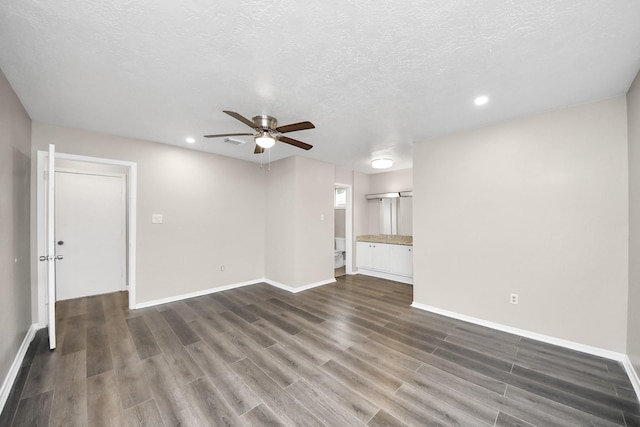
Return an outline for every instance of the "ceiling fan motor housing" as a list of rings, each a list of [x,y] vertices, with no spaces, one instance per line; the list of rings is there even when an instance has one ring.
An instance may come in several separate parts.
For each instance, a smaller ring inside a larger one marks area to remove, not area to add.
[[[274,117],[266,115],[259,115],[252,118],[253,122],[255,123],[257,128],[270,131],[269,133],[274,132],[277,125],[277,121]]]

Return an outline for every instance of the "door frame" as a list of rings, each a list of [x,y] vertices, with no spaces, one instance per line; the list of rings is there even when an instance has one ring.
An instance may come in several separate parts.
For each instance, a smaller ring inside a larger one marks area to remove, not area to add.
[[[353,253],[354,255],[353,246],[353,214],[352,191],[352,185],[343,183],[338,183],[334,183],[334,188],[345,188],[346,192],[345,219],[345,248],[346,255],[345,270],[346,274],[352,275],[356,273],[353,268]]]
[[[127,167],[127,193],[126,197],[127,203],[127,269],[126,280],[129,293],[129,308],[134,310],[136,302],[136,260],[137,182],[137,163],[133,162],[111,159],[78,155],[56,152],[54,158],[90,163]],[[38,253],[46,253],[46,243],[45,226],[46,214],[45,210],[46,196],[45,166],[48,156],[48,151],[37,150],[36,198],[36,236]],[[44,263],[38,263],[38,285],[37,290],[38,322],[41,327],[47,326],[48,322],[46,318],[46,284],[44,280]]]

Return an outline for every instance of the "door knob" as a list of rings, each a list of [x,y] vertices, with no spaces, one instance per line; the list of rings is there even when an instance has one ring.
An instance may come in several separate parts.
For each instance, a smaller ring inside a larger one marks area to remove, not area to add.
[[[62,260],[63,258],[63,256],[61,255],[56,255],[55,258],[55,260]]]
[[[48,257],[46,256],[40,256],[39,259],[41,261],[47,261],[48,259]]]
[[[64,243],[65,242],[61,240],[56,243],[59,245],[63,245]]]

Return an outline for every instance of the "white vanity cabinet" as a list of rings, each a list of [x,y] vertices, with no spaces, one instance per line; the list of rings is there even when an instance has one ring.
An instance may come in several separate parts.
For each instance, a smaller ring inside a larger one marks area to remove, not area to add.
[[[390,244],[382,243],[365,242],[359,241],[356,246],[356,264],[359,273],[363,274],[411,284],[413,283],[413,247],[409,245]]]

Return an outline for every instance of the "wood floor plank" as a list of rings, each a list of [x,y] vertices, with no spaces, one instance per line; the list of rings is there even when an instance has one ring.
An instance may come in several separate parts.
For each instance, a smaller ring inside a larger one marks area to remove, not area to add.
[[[9,426],[12,424],[20,399],[31,365],[29,364],[20,368],[13,386],[7,397],[7,400],[3,409],[0,415],[0,426]]]
[[[142,362],[136,360],[115,368],[119,396],[122,408],[126,409],[140,404],[148,400],[152,399],[153,396],[145,378]]]
[[[290,385],[286,388],[287,392],[291,395],[323,423],[328,426],[340,426],[357,425],[364,426],[365,424],[355,419],[351,413],[339,405],[332,399],[315,389],[304,380],[300,380]]]
[[[88,425],[95,426],[111,426],[122,425],[124,422],[123,412],[120,403],[119,390],[115,373],[112,369],[111,371],[94,375],[87,379],[86,385],[87,401],[86,399]]]
[[[535,426],[517,418],[507,414],[503,412],[500,412],[497,418],[495,423],[495,427],[535,427]]]
[[[367,424],[368,426],[373,427],[403,427],[407,425],[391,415],[385,411],[381,409],[376,414]]]
[[[276,343],[273,339],[254,326],[230,311],[228,311],[221,314],[220,316],[229,322],[235,328],[246,335],[261,346],[262,348],[266,348]]]
[[[17,427],[48,426],[50,419],[51,411],[53,403],[53,390],[43,392],[20,400],[12,426]]]
[[[86,348],[86,338],[87,318],[87,314],[82,314],[65,319],[64,336],[59,345],[63,355],[78,351],[85,350]]]
[[[190,406],[181,390],[180,386],[174,375],[174,373],[162,354],[160,354],[143,360],[143,366],[146,380],[152,392],[162,419],[165,425],[197,425],[197,420],[193,414]]]
[[[150,308],[144,313],[142,315],[144,318],[145,322],[148,327],[152,332],[163,329],[164,329],[170,326],[165,319],[159,311],[155,308]]]
[[[238,426],[243,423],[230,407],[208,378],[203,377],[195,380],[186,386],[187,393],[187,397],[198,418],[203,425],[211,425]]]
[[[275,326],[286,332],[291,335],[294,335],[302,331],[296,324],[287,321],[283,318],[277,313],[270,312],[262,307],[254,305],[250,305],[249,308],[261,318],[271,323]]]
[[[139,310],[128,310],[128,294],[124,292],[57,302],[58,350],[49,351],[46,329],[39,331],[29,348],[0,420],[0,425],[224,425],[457,425],[590,426],[607,427],[640,425],[640,404],[622,363],[517,336],[410,307],[413,298],[411,286],[365,276],[341,276],[335,283],[294,294],[263,283]]]
[[[314,323],[322,323],[325,319],[321,318],[301,309],[289,304],[288,304],[280,299],[273,298],[266,301],[271,304],[279,307],[286,310],[287,312],[299,317],[307,321]]]
[[[513,386],[509,386],[506,391],[504,398],[499,400],[499,407],[501,412],[505,412],[535,424],[546,417],[548,425],[557,420],[562,420],[569,424],[584,426],[589,426],[612,427],[619,424],[611,422],[549,399],[542,397]]]
[[[245,357],[244,353],[237,348],[227,337],[224,333],[219,332],[209,326],[209,324],[203,320],[198,320],[189,324],[192,329],[206,342],[208,346],[220,356],[226,363],[232,363]]]
[[[172,309],[169,309],[159,312],[165,320],[184,346],[191,344],[200,340],[200,337],[190,328],[185,319],[182,318],[177,312]]]
[[[29,397],[49,391],[54,390],[56,379],[57,369],[62,357],[62,353],[58,351],[51,352],[47,349],[42,353],[36,355],[28,375],[21,398]],[[43,343],[48,347],[48,340]]]
[[[113,369],[113,363],[111,355],[111,351],[105,325],[99,325],[87,328],[87,335],[86,366],[87,378]]]
[[[298,375],[303,378],[316,389],[323,393],[328,397],[332,399],[346,411],[352,414],[354,418],[362,422],[366,422],[374,415],[378,408],[364,397],[359,394],[355,391],[344,385],[330,376],[324,374],[317,366],[303,358],[297,358],[286,351],[279,345],[274,345],[267,350],[282,363],[295,370]]]
[[[127,409],[124,412],[124,425],[127,427],[155,427],[164,425],[161,416],[154,400],[149,400],[140,404]]]
[[[245,414],[241,416],[241,418],[247,426],[253,426],[276,427],[292,425],[278,418],[265,404],[261,404]]]
[[[460,424],[454,419],[446,419],[446,414],[441,413],[432,407],[428,408],[433,410],[431,412],[421,408],[415,407],[403,400],[395,399],[381,391],[376,384],[363,378],[334,360],[330,360],[321,367],[328,373],[336,379],[369,399],[381,409],[383,409],[402,421],[410,425],[473,425],[471,424]],[[431,403],[425,400],[424,404],[428,405]]]
[[[140,360],[143,360],[162,353],[162,352],[143,317],[132,318],[126,320]]]
[[[255,364],[263,371],[274,381],[283,388],[298,380],[298,377],[295,372],[280,364],[266,351],[256,343],[239,331],[230,331],[225,334],[229,340]]]
[[[323,426],[321,422],[298,402],[294,399],[249,359],[243,359],[231,365],[231,368],[236,372],[251,389],[255,391],[266,404],[281,418],[288,419],[297,425],[312,426]]]
[[[181,385],[188,383],[204,375],[203,371],[199,367],[192,358],[187,350],[176,336],[171,328],[167,328],[153,333],[159,345],[163,350],[164,358],[172,371],[177,383]]]
[[[230,369],[228,364],[214,352],[204,342],[197,342],[187,347],[194,360],[198,363],[201,368],[214,383],[225,399],[238,416],[250,410],[263,402],[239,377],[236,373]]]
[[[72,382],[62,387],[56,387],[53,399],[50,424],[57,426],[84,426],[88,425],[87,410],[87,379],[83,378]]]

